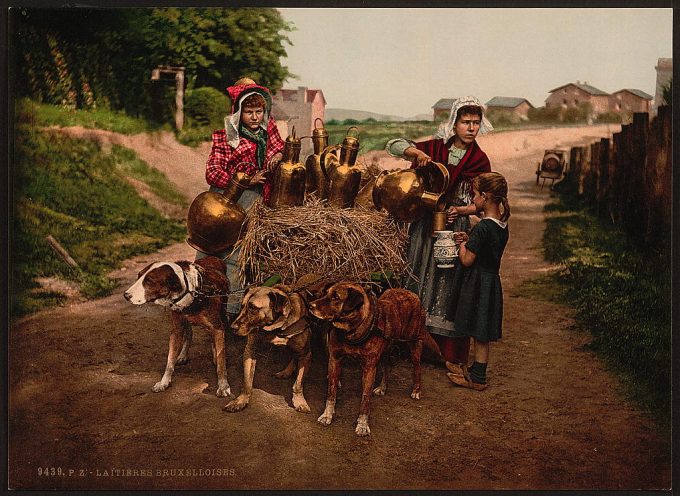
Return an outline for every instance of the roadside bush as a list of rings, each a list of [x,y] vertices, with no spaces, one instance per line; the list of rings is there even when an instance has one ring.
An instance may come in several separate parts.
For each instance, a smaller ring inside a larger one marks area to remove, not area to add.
[[[612,112],[605,112],[607,113],[598,114],[595,120],[599,123],[614,123],[619,124],[623,122],[623,117],[620,113]]]
[[[208,126],[216,128],[222,127],[225,115],[229,112],[227,95],[222,92],[212,87],[200,87],[187,93],[185,103],[185,114],[187,118],[186,124],[191,127]]]
[[[528,111],[528,116],[529,120],[535,123],[556,123],[560,122],[560,115],[561,107],[538,107],[536,108],[530,108]]]
[[[563,288],[563,298],[577,310],[576,319],[581,327],[590,331],[593,337],[589,347],[619,374],[631,397],[646,410],[653,412],[666,428],[670,421],[671,379],[671,305],[670,250],[647,248],[644,252],[628,238],[624,231],[599,218],[570,191],[565,188],[561,191],[559,203],[546,207],[550,211],[558,211],[560,215],[548,216],[543,239],[546,260],[563,264],[564,269],[554,278],[554,282]]]

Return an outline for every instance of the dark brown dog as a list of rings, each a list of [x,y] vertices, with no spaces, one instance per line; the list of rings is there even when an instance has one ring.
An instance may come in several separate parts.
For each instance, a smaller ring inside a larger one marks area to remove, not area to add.
[[[325,296],[310,303],[309,308],[311,313],[319,318],[331,321],[332,327],[329,336],[328,390],[325,410],[318,420],[321,424],[330,425],[335,411],[337,387],[341,372],[341,359],[347,355],[360,359],[362,368],[362,395],[359,415],[355,431],[358,436],[370,435],[368,420],[371,397],[378,363],[391,340],[406,341],[410,349],[413,366],[413,382],[411,397],[419,400],[421,388],[421,373],[420,358],[424,343],[437,352],[438,347],[425,328],[425,312],[416,294],[403,289],[388,289],[377,299],[371,295],[360,285],[347,282],[339,282],[329,288]],[[378,394],[385,394],[388,369],[384,368],[382,384],[374,391]]]
[[[271,287],[258,286],[250,288],[243,298],[241,311],[231,326],[237,335],[248,336],[243,355],[244,379],[243,389],[239,396],[226,405],[224,409],[230,412],[240,411],[248,405],[251,395],[256,362],[254,354],[257,346],[262,343],[285,346],[292,352],[293,358],[286,368],[274,375],[279,378],[290,378],[297,368],[298,373],[292,389],[292,402],[296,411],[307,413],[312,412],[303,395],[303,381],[305,373],[311,362],[311,332],[307,316],[307,305],[301,296],[282,284]]]
[[[209,256],[192,263],[187,261],[171,262],[158,262],[149,265],[139,272],[137,281],[125,291],[124,297],[133,304],[155,303],[172,309],[171,320],[172,324],[166,368],[162,377],[152,388],[154,392],[164,391],[170,386],[175,364],[185,364],[188,360],[188,352],[192,337],[192,323],[204,327],[212,334],[212,352],[218,380],[216,395],[222,397],[231,395],[230,388],[227,378],[225,342],[225,327],[226,321],[225,308],[229,287],[224,261],[216,257]]]

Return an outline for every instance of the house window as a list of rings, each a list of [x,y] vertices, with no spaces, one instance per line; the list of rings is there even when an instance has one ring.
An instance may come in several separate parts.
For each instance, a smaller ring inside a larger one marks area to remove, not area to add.
[[[574,105],[577,106],[578,106],[578,99],[574,99]]]
[[[566,107],[567,104],[567,100],[565,99],[563,99],[563,103]]]

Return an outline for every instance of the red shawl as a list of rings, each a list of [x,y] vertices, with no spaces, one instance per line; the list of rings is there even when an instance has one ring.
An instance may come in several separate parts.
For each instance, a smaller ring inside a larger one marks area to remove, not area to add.
[[[442,139],[434,139],[416,143],[416,147],[420,150],[426,153],[435,161],[444,164],[449,172],[449,182],[448,191],[450,192],[461,174],[466,178],[470,179],[482,173],[491,171],[490,161],[484,151],[483,152],[475,140],[466,152],[457,166],[448,165],[449,149]],[[410,168],[415,168],[415,163]]]

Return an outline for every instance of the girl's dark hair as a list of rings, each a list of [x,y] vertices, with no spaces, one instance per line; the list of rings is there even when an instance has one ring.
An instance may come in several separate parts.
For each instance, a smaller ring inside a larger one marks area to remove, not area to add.
[[[482,108],[476,105],[466,105],[459,108],[457,112],[456,119],[456,123],[461,116],[467,114],[476,115],[482,118],[483,111]]]
[[[480,193],[484,193],[502,205],[503,209],[500,221],[505,222],[510,218],[510,207],[507,199],[508,189],[508,185],[506,179],[499,173],[495,172],[481,173],[473,179],[473,187]]]

